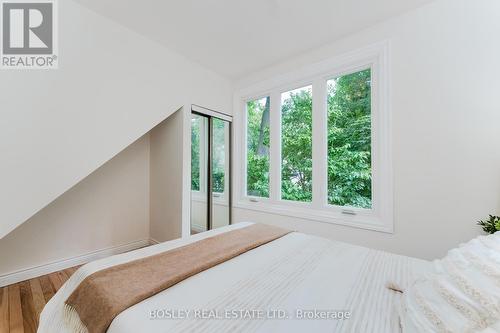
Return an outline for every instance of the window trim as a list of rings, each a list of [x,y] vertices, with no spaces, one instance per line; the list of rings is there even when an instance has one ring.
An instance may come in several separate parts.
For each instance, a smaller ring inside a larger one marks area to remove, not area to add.
[[[394,231],[393,214],[392,136],[390,103],[389,98],[390,77],[389,66],[389,42],[385,41],[367,47],[266,80],[240,90],[234,97],[234,124],[235,128],[233,141],[239,143],[234,145],[235,167],[234,182],[239,185],[239,190],[233,193],[234,207],[258,211],[285,216],[290,216],[320,222],[336,224],[390,233]],[[326,84],[329,79],[371,68],[372,120],[372,209],[336,206],[328,204],[327,195],[327,149],[327,113]],[[313,163],[313,202],[296,202],[281,199],[281,93],[312,84],[313,94],[313,149],[312,153]],[[247,118],[246,101],[266,97],[270,98],[270,143],[269,198],[265,198],[247,195]]]

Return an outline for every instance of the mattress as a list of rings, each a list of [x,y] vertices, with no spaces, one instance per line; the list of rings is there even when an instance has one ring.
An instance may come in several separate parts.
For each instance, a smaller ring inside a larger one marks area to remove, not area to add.
[[[107,333],[150,332],[302,332],[400,332],[400,326],[396,308],[399,303],[401,294],[387,288],[389,282],[404,288],[417,277],[431,271],[431,262],[330,240],[319,237],[294,232],[191,277],[125,310],[115,318],[109,328]],[[64,302],[85,277],[101,269],[159,253],[217,234],[247,226],[251,223],[240,223],[218,229],[99,260],[83,266],[71,277],[48,303],[41,314],[38,332],[45,333],[72,332],[63,315]]]

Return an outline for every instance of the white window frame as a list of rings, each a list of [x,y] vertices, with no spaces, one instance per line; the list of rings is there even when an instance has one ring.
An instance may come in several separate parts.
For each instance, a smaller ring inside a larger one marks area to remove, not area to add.
[[[391,115],[389,92],[390,85],[389,56],[389,42],[385,41],[318,63],[314,64],[286,74],[269,79],[240,90],[234,96],[234,152],[234,184],[238,185],[238,190],[233,192],[234,207],[328,223],[337,224],[390,233],[394,231],[393,214],[392,136]],[[372,129],[372,209],[334,206],[327,203],[327,94],[326,84],[329,79],[370,68],[372,84],[371,89],[372,98],[371,113]],[[281,200],[281,93],[312,84],[313,98],[313,151],[312,202],[298,202]],[[246,101],[270,96],[270,143],[269,198],[247,196],[246,180],[247,174],[247,142]]]

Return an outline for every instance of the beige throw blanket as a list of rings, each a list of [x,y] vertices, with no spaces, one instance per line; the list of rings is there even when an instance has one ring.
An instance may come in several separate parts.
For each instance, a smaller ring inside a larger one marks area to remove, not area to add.
[[[192,276],[260,246],[277,239],[292,231],[261,224],[255,224],[244,228],[231,231],[208,238],[152,256],[108,268],[97,272],[87,277],[70,296],[66,302],[66,309],[69,313],[67,318],[74,318],[75,311],[80,321],[75,327],[80,327],[80,331],[93,333],[98,332],[105,332],[115,317],[123,311],[132,306]]]

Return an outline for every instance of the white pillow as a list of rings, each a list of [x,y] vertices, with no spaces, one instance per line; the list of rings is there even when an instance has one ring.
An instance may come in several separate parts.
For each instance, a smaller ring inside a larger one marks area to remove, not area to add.
[[[434,262],[435,272],[417,280],[414,284],[404,291],[399,312],[403,332],[451,332],[455,333],[466,332],[500,332],[500,231],[492,235],[480,236],[457,248],[449,251],[446,257]]]

